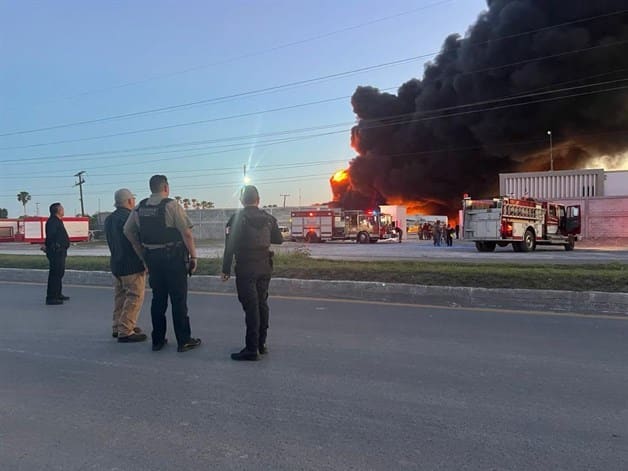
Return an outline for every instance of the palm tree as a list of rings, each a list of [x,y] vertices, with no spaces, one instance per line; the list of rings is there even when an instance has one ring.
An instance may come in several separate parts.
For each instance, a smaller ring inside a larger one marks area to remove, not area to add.
[[[24,210],[24,214],[26,217],[26,204],[31,200],[31,196],[28,192],[24,191],[21,191],[17,196],[17,200],[23,204]]]

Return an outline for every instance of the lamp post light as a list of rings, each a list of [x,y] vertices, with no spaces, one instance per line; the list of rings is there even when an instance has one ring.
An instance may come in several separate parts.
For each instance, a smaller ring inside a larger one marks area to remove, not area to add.
[[[553,150],[552,131],[548,129],[547,134],[549,136],[550,148],[550,171],[554,172],[553,157]]]

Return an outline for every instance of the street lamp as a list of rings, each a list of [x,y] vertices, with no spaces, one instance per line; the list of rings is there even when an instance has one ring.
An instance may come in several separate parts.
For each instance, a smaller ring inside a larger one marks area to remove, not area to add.
[[[553,148],[552,135],[552,131],[548,129],[547,134],[549,136],[550,148],[550,171],[554,171],[553,158]]]

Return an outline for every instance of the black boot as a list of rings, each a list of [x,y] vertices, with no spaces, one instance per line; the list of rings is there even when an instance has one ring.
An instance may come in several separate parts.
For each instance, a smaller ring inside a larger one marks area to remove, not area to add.
[[[257,361],[261,359],[257,351],[250,351],[245,348],[240,351],[241,352],[231,354],[231,359],[237,361]]]

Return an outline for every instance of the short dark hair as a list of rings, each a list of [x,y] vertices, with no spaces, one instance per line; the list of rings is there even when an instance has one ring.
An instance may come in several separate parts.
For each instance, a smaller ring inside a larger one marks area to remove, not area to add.
[[[168,183],[167,177],[164,175],[153,175],[150,179],[149,184],[151,192],[155,193],[163,191]]]
[[[256,187],[252,185],[247,185],[242,188],[241,193],[240,200],[243,205],[253,205],[258,203],[259,199],[259,193]]]
[[[49,206],[49,211],[51,216],[56,215],[58,212],[60,206],[61,208],[61,203],[59,202],[55,202]]]

